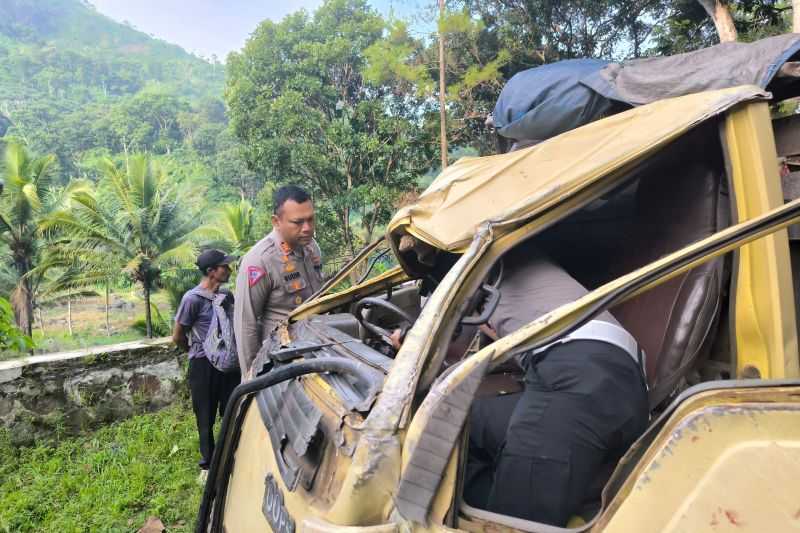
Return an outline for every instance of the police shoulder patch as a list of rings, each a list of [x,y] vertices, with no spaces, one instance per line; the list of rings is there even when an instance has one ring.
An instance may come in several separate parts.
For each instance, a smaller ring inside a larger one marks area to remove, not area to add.
[[[255,266],[248,266],[247,270],[248,286],[252,287],[257,284],[260,280],[266,276],[266,271],[262,268]]]

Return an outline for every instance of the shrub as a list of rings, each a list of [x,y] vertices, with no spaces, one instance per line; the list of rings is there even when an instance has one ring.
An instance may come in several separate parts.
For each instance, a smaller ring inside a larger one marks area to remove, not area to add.
[[[34,344],[32,340],[21,332],[14,324],[14,318],[13,311],[9,302],[0,296],[0,351],[13,350],[21,352],[29,350],[33,348]]]
[[[151,303],[152,330],[155,337],[162,337],[171,335],[171,324],[163,316],[155,304]],[[146,326],[146,321],[144,316],[140,316],[132,323],[132,328],[146,336],[147,329]]]

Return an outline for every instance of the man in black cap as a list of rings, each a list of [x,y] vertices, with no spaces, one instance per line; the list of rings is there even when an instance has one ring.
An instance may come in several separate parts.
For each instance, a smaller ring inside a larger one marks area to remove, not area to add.
[[[220,289],[221,285],[228,281],[231,273],[230,264],[237,259],[218,250],[210,249],[199,254],[196,264],[203,276],[199,284],[184,294],[177,312],[173,334],[173,340],[177,346],[189,353],[189,366],[188,377],[193,405],[199,436],[201,459],[199,463],[201,470],[201,478],[204,478],[210,465],[214,447],[213,428],[218,411],[221,418],[232,390],[242,381],[240,371],[223,372],[214,367],[206,357],[203,345],[213,318],[212,303],[219,294],[227,294],[223,306],[227,314],[232,315],[233,295],[226,289]]]

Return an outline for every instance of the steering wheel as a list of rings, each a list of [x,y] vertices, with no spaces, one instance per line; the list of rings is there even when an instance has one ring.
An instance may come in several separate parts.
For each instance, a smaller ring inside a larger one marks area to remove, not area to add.
[[[362,311],[371,307],[380,308],[390,313],[400,320],[404,324],[401,328],[401,336],[405,334],[409,327],[413,325],[414,319],[407,313],[399,307],[391,302],[385,299],[373,297],[365,297],[356,304],[354,311],[354,315],[361,325],[368,331],[380,339],[389,346],[393,347],[391,340],[391,332],[381,327],[366,320],[362,315]]]

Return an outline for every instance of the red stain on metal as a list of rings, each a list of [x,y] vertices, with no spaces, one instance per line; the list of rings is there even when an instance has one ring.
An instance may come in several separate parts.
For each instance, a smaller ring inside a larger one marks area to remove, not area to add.
[[[796,520],[800,520],[800,509],[798,509],[798,511],[794,513],[793,518]]]
[[[724,513],[729,522],[733,525],[739,526],[744,524],[741,522],[737,512],[733,510],[725,510]]]

